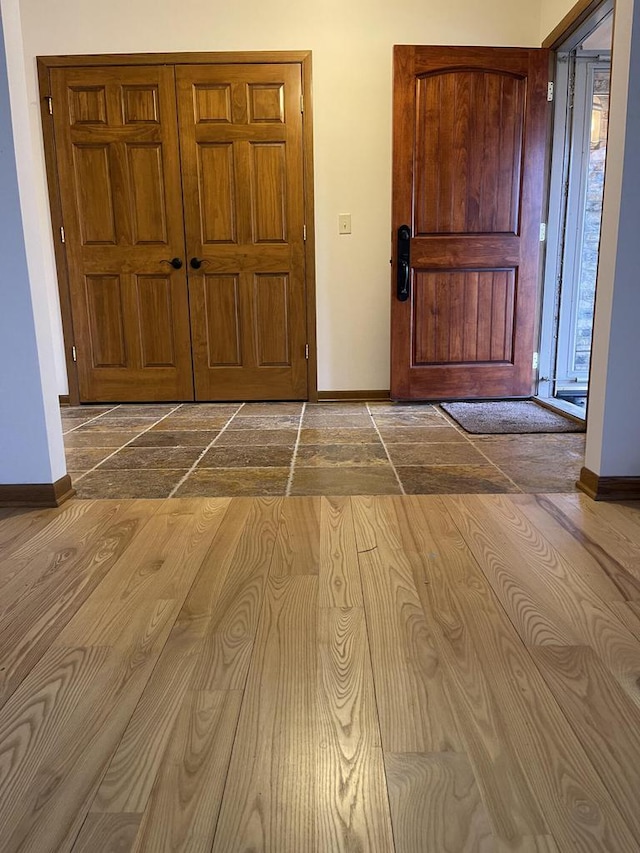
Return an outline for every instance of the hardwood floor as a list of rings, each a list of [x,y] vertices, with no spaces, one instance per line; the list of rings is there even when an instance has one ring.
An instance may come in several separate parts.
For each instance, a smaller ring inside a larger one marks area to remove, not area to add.
[[[0,511],[0,844],[1,853],[232,851],[383,853],[576,853],[637,853],[640,845],[640,504],[597,505],[582,495],[512,495],[212,498],[72,502],[58,510]]]

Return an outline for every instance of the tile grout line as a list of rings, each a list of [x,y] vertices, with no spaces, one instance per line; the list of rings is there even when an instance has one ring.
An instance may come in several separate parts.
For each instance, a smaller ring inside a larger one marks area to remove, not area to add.
[[[444,419],[459,432],[468,443],[489,462],[489,464],[493,467],[511,483],[515,486],[519,493],[523,493],[523,489],[508,475],[495,463],[489,457],[472,439],[470,434],[463,430],[461,426],[439,405],[440,412]]]
[[[285,497],[289,497],[292,489],[295,470],[295,464],[297,457],[299,447],[305,412],[306,412],[307,402],[305,401],[303,405],[298,428],[297,436],[290,465],[290,469],[285,492]]]
[[[116,405],[104,412],[86,421],[71,429],[67,430],[68,431],[63,430],[63,436],[68,435],[90,423],[92,423],[107,414],[114,411],[118,408],[120,404],[116,404]],[[62,423],[64,424],[64,420],[61,416]]]
[[[105,457],[98,463],[88,470],[84,472],[78,477],[73,480],[74,484],[83,479],[84,477],[98,469],[104,462],[111,458],[125,448],[134,441],[138,439],[142,435],[149,431],[155,426],[180,408],[183,404],[179,404],[172,409],[159,419],[154,420],[150,426],[133,436],[128,442],[117,448],[111,453]]]
[[[392,460],[385,442],[377,424],[370,409],[369,402],[366,402],[366,408],[373,425],[377,433],[389,463],[395,476],[401,491],[401,495],[407,495],[395,465]]]
[[[246,404],[243,402],[228,420],[215,437],[197,458],[191,467],[178,482],[171,491],[168,496],[167,499],[173,498],[178,490],[193,473],[205,455],[215,444],[222,434],[226,432],[232,422]]]

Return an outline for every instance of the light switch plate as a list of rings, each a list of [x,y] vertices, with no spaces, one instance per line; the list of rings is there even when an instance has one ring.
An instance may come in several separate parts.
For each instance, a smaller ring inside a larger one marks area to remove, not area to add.
[[[339,235],[351,234],[351,214],[340,214],[339,217]]]

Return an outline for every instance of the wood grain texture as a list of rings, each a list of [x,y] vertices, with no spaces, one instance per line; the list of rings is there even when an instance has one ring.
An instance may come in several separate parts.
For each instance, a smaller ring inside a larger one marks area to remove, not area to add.
[[[582,577],[579,564],[573,567],[543,536],[512,503],[500,496],[467,496],[462,504],[457,498],[442,498],[526,645],[589,645],[595,650],[635,703],[640,706],[640,688],[637,681],[640,668],[640,650],[634,638],[620,623]]]
[[[640,642],[640,603],[622,594],[638,518],[633,507],[590,508],[574,497],[556,514],[559,497],[389,497],[300,501],[277,498],[93,502],[42,515],[49,524],[19,530],[0,557],[12,603],[0,618],[0,626],[14,631],[20,652],[10,643],[0,649],[0,668],[13,667],[13,688],[0,709],[0,817],[2,853],[217,851],[271,850],[279,853],[440,850],[515,853],[636,852],[640,843],[637,809],[640,714],[636,699]],[[149,116],[150,103],[133,100],[131,107]],[[0,512],[0,527],[17,516]],[[272,108],[268,95],[255,108]]]
[[[569,724],[557,704],[508,617],[493,598],[488,598],[481,588],[456,586],[449,589],[462,616],[463,630],[469,632],[471,642],[477,650],[481,668],[503,712],[504,732],[512,744],[553,836],[562,850],[576,846],[580,849],[597,851],[602,849],[633,850],[635,842],[629,829]],[[530,731],[536,731],[535,743],[530,737]]]
[[[640,600],[640,580],[615,559],[614,555],[589,536],[548,497],[539,495],[514,495],[513,500],[516,505],[522,508],[527,517],[543,534],[552,546],[562,553],[565,558],[575,566],[579,565],[581,574],[604,601],[627,600]]]
[[[352,498],[357,542],[383,747],[388,753],[457,751],[460,746],[459,736],[443,685],[441,664],[434,647],[413,578],[411,565],[403,552],[393,517],[392,505],[378,498]]]
[[[491,851],[495,849],[491,829],[470,764],[464,755],[450,752],[430,755],[405,754],[401,755],[387,754],[385,760],[392,814],[394,836],[397,853],[421,853],[426,850],[436,850],[445,853],[462,853],[466,851]]]
[[[635,637],[640,640],[640,602],[631,602],[627,603],[621,602],[614,602],[609,605],[618,618]]]
[[[126,646],[132,629],[135,635],[137,614],[142,609],[153,608],[158,600],[184,600],[198,572],[227,509],[228,501],[224,499],[198,501],[186,500],[165,501],[133,544],[133,550],[117,562],[112,571],[84,607],[61,632],[56,642],[63,645],[78,644]]]
[[[0,653],[3,663],[0,679],[0,706],[9,697],[33,665],[41,656],[126,550],[139,530],[144,527],[150,516],[149,510],[143,505],[112,502],[103,507],[103,515],[77,546],[52,554],[43,550],[46,571],[0,620]],[[62,557],[61,565],[56,564],[58,555]],[[90,645],[80,642],[69,645]]]
[[[142,816],[138,814],[89,814],[83,825],[79,835],[72,848],[73,853],[128,853],[132,848]]]
[[[302,67],[294,64],[182,64],[175,69],[184,201],[184,220],[188,258],[199,258],[203,269],[191,267],[189,279],[193,365],[197,400],[306,399],[308,390],[305,345],[307,341],[304,224],[305,207],[303,114],[301,109]],[[224,299],[225,311],[218,310]]]
[[[604,667],[593,650],[587,647],[547,647],[534,649],[532,653],[538,667],[582,744],[585,751],[611,794],[636,840],[640,845],[640,813],[638,809],[637,794],[640,789],[640,712]],[[610,725],[610,719],[616,719],[619,723],[614,729]]]
[[[176,853],[183,850],[192,853],[210,853],[223,794],[242,696],[240,691],[217,692],[191,691],[186,696],[172,736],[171,744],[165,755],[133,849],[150,853]]]
[[[457,599],[456,589],[472,588],[487,601],[487,606],[500,610],[489,585],[439,498],[423,497],[397,501],[404,547],[414,555],[414,571],[423,581],[418,587],[426,616],[432,628],[437,651],[442,661],[446,692],[454,712],[465,749],[474,771],[497,843],[517,849],[545,850],[536,841],[547,836],[548,826],[520,760],[517,745],[509,733],[504,707],[485,673],[482,656],[474,638],[466,627],[464,614]]]
[[[7,509],[2,511],[2,516],[0,520],[0,548],[3,555],[7,554],[32,538],[41,529],[49,525],[56,518],[50,515],[49,510]],[[58,510],[60,514],[66,511],[71,506],[67,504]],[[0,569],[0,577],[2,577],[2,569]]]
[[[637,542],[628,536],[629,531],[626,525],[616,527],[601,513],[600,504],[577,495],[550,495],[549,500],[559,508],[561,512],[580,528],[583,532],[587,536],[608,552],[615,555],[615,559],[635,578],[640,579],[640,563],[637,556]]]
[[[361,608],[320,608],[318,629],[318,742],[316,755],[317,781],[318,849],[336,851],[394,851],[376,708],[364,612]]]
[[[142,696],[115,752],[91,806],[91,811],[97,813],[142,813],[145,809],[157,774],[190,683],[198,647],[188,638],[184,639],[172,632]]]
[[[81,401],[193,400],[193,386],[182,194],[174,73],[172,67],[150,66],[107,68],[57,68],[50,71],[51,94],[58,107],[54,112],[56,167],[66,238],[66,259]],[[168,263],[173,257],[183,261],[183,269],[172,269]]]
[[[321,509],[319,592],[319,607],[357,607],[363,604],[358,557],[351,502],[346,498],[328,498],[322,497]]]
[[[115,502],[104,505],[96,505],[90,501],[76,501],[63,508],[57,517],[52,519],[43,531],[37,531],[23,543],[17,542],[14,547],[8,544],[2,550],[2,558],[0,562],[0,588],[1,594],[0,621],[16,601],[22,598],[40,577],[49,575],[77,557],[85,539],[91,536],[94,530],[118,508]]]
[[[317,578],[309,577],[271,578],[268,584],[246,688],[213,847],[214,853],[230,853],[246,849],[288,851],[300,853],[316,850],[314,808],[316,797],[314,771],[316,756],[314,737],[316,726],[315,694],[316,688],[316,646],[315,615],[317,604]],[[291,762],[295,762],[295,773],[291,772]]]
[[[549,108],[547,100],[548,51],[529,49],[395,45],[394,50],[393,177],[392,229],[393,241],[391,335],[391,398],[432,400],[527,396],[532,390],[531,358],[534,346],[539,260],[539,229],[542,213],[542,185],[538,176],[544,171]],[[399,264],[396,235],[404,224],[411,230],[408,299],[396,299]]]
[[[321,499],[314,497],[291,498],[283,505],[270,574],[275,577],[284,577],[294,575],[317,575],[319,570],[320,550],[320,527]]]
[[[229,552],[222,565],[210,564],[213,555],[210,553],[195,592],[196,596],[208,572],[209,565],[218,570],[224,578],[217,599],[213,601],[204,629],[202,649],[197,661],[193,682],[194,689],[212,691],[243,689],[245,684],[276,538],[282,503],[280,499],[259,499],[248,503],[249,511],[235,548]]]

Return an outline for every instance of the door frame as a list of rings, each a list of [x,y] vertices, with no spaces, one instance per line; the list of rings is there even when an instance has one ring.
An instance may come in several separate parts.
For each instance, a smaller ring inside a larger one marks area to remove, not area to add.
[[[555,330],[559,313],[559,285],[561,273],[561,263],[564,252],[564,234],[566,214],[566,198],[564,190],[569,154],[569,109],[570,53],[614,10],[615,0],[579,0],[547,37],[543,40],[542,45],[550,50],[550,79],[555,84],[553,117],[550,132],[549,159],[545,178],[547,221],[548,225],[543,266],[541,301],[539,312],[539,337],[538,341],[539,359],[535,398],[549,406],[583,420],[585,415],[576,407],[554,397],[555,384],[556,350]]]
[[[69,389],[68,401],[72,406],[81,403],[77,368],[74,359],[74,332],[71,308],[70,287],[65,247],[62,241],[63,227],[61,200],[56,161],[56,150],[53,117],[50,107],[51,90],[50,71],[55,68],[76,67],[106,67],[120,65],[286,64],[299,64],[302,72],[303,114],[304,203],[306,232],[305,251],[306,328],[309,351],[307,363],[308,402],[318,402],[317,363],[315,229],[314,212],[313,101],[312,76],[312,51],[302,51],[196,52],[37,56],[37,65],[45,161],[62,324],[65,356]]]

